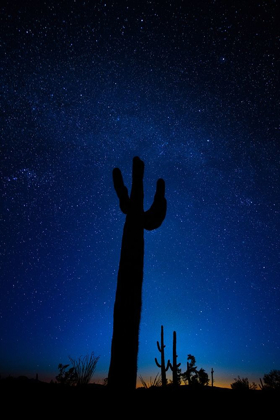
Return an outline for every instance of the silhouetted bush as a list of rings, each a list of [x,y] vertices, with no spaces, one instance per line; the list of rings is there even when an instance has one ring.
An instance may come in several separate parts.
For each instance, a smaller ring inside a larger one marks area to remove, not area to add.
[[[187,370],[181,375],[184,382],[189,385],[192,386],[207,386],[209,383],[209,379],[208,375],[204,369],[202,368],[198,370],[196,364],[196,360],[194,356],[189,354],[187,360],[188,360],[187,365]]]
[[[71,386],[76,384],[77,382],[77,376],[74,367],[70,368],[69,367],[70,365],[68,364],[64,365],[60,363],[58,366],[59,372],[60,373],[56,376],[56,380],[59,384]]]
[[[202,367],[198,372],[198,375],[197,380],[199,385],[202,386],[208,386],[209,382],[209,378],[207,373],[206,372]]]
[[[146,382],[140,374],[139,378],[143,387],[147,389],[148,388],[157,387],[161,386],[162,382],[160,376],[159,378],[159,374],[158,373],[152,381],[151,377],[149,383]]]
[[[71,368],[69,364],[65,365],[59,364],[58,367],[60,371],[56,378],[57,382],[64,385],[75,386],[87,385],[89,383],[94,372],[98,361],[100,356],[95,357],[93,351],[90,356],[87,355],[83,357],[80,357],[76,360],[70,357],[69,358],[72,364]]]
[[[261,389],[264,390],[275,390],[280,391],[280,370],[271,370],[269,373],[264,375],[263,380],[264,381],[260,380],[261,382]]]
[[[240,378],[239,375],[237,379],[235,378],[234,380],[236,381],[231,384],[231,388],[234,390],[255,390],[257,389],[257,385],[253,382],[254,383],[250,384],[248,378]]]

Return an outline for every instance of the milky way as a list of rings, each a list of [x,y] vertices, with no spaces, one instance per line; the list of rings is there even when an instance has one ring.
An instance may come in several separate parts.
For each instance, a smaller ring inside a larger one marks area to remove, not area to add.
[[[5,2],[1,9],[1,198],[1,216],[0,375],[26,374],[54,380],[58,363],[67,363],[68,356],[77,357],[94,351],[99,357],[95,380],[104,381],[109,365],[114,300],[124,217],[120,212],[112,181],[112,168],[120,166],[127,186],[131,185],[132,157],[138,155],[145,163],[145,208],[151,205],[157,178],[165,178],[168,207],[166,219],[160,229],[145,234],[145,262],[139,360],[139,374],[145,377],[155,376],[158,371],[153,358],[159,357],[156,342],[160,337],[160,327],[164,324],[167,358],[172,356],[172,331],[177,330],[177,353],[184,372],[188,353],[195,355],[198,366],[209,372],[214,367],[217,383],[230,384],[237,375],[256,380],[272,369],[280,369],[279,211],[280,207],[279,192],[279,38],[276,28],[276,2],[265,1],[249,6],[233,5],[228,2],[145,1],[139,2],[125,1]]]

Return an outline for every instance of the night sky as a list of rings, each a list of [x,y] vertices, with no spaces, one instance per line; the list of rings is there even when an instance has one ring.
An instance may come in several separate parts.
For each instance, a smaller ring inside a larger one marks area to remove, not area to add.
[[[131,189],[132,157],[139,156],[145,163],[144,188],[145,210],[151,206],[158,177],[166,181],[167,214],[162,226],[153,232],[145,232],[145,258],[138,374],[148,380],[160,372],[153,359],[160,356],[156,344],[160,337],[160,327],[164,326],[166,359],[172,358],[172,333],[176,330],[178,361],[185,372],[188,353],[195,356],[198,368],[204,368],[209,375],[213,367],[216,385],[229,386],[238,375],[259,383],[259,378],[273,369],[280,369],[280,268],[279,263],[280,239],[279,40],[276,1],[165,1],[88,1],[11,1],[2,1],[0,22],[1,40],[1,220],[0,375],[25,375],[49,381],[58,374],[57,364],[94,352],[100,359],[93,379],[102,383],[108,374],[113,321],[113,313],[122,233],[125,217],[120,211],[112,180],[112,170],[116,166],[122,170],[125,183]]]

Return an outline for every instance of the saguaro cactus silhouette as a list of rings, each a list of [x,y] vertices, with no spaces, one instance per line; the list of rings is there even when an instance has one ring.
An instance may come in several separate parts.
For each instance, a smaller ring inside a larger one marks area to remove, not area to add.
[[[177,359],[176,344],[176,331],[174,331],[173,334],[173,364],[172,364],[169,362],[170,367],[173,373],[173,386],[177,386],[178,384],[178,369],[181,364],[182,363],[177,364]]]
[[[139,330],[142,300],[143,267],[144,255],[144,229],[151,230],[158,228],[162,223],[166,214],[165,184],[162,178],[158,180],[153,204],[149,210],[143,211],[143,200],[144,196],[143,187],[144,163],[136,156],[133,160],[132,177],[132,185],[130,197],[124,184],[121,172],[117,167],[113,171],[113,182],[119,201],[120,209],[126,216],[123,232],[121,253],[119,266],[117,286],[114,310],[114,320],[111,350],[111,358],[108,377],[108,386],[116,389],[125,388],[129,390],[135,389],[137,377],[137,361],[139,342]]]
[[[168,360],[166,368],[165,365],[165,358],[164,347],[165,349],[164,341],[164,337],[163,326],[161,326],[161,346],[157,340],[157,345],[158,349],[161,354],[161,364],[158,363],[157,358],[155,358],[155,361],[158,367],[161,368],[161,372],[162,386],[165,387],[167,382],[166,377],[166,373],[170,365],[170,361]]]

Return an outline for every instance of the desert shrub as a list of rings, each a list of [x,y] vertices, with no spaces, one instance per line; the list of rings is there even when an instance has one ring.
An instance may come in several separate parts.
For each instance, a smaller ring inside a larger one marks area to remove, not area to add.
[[[93,351],[90,356],[87,355],[83,357],[76,359],[69,357],[72,365],[71,368],[69,363],[65,365],[61,364],[58,365],[59,373],[56,377],[57,382],[64,385],[76,386],[87,385],[90,381],[96,368],[97,363],[99,359],[99,356],[96,357]]]
[[[146,388],[156,387],[161,386],[161,377],[160,379],[159,374],[157,374],[153,380],[151,377],[149,383],[146,382],[140,374],[139,378],[143,387]]]
[[[271,370],[268,374],[264,374],[263,381],[261,379],[261,388],[265,390],[280,390],[280,370],[279,370],[273,369],[275,370]]]
[[[258,387],[257,386],[254,382],[250,384],[248,378],[240,378],[239,375],[237,379],[235,378],[233,383],[231,384],[231,388],[234,390],[254,390]]]

